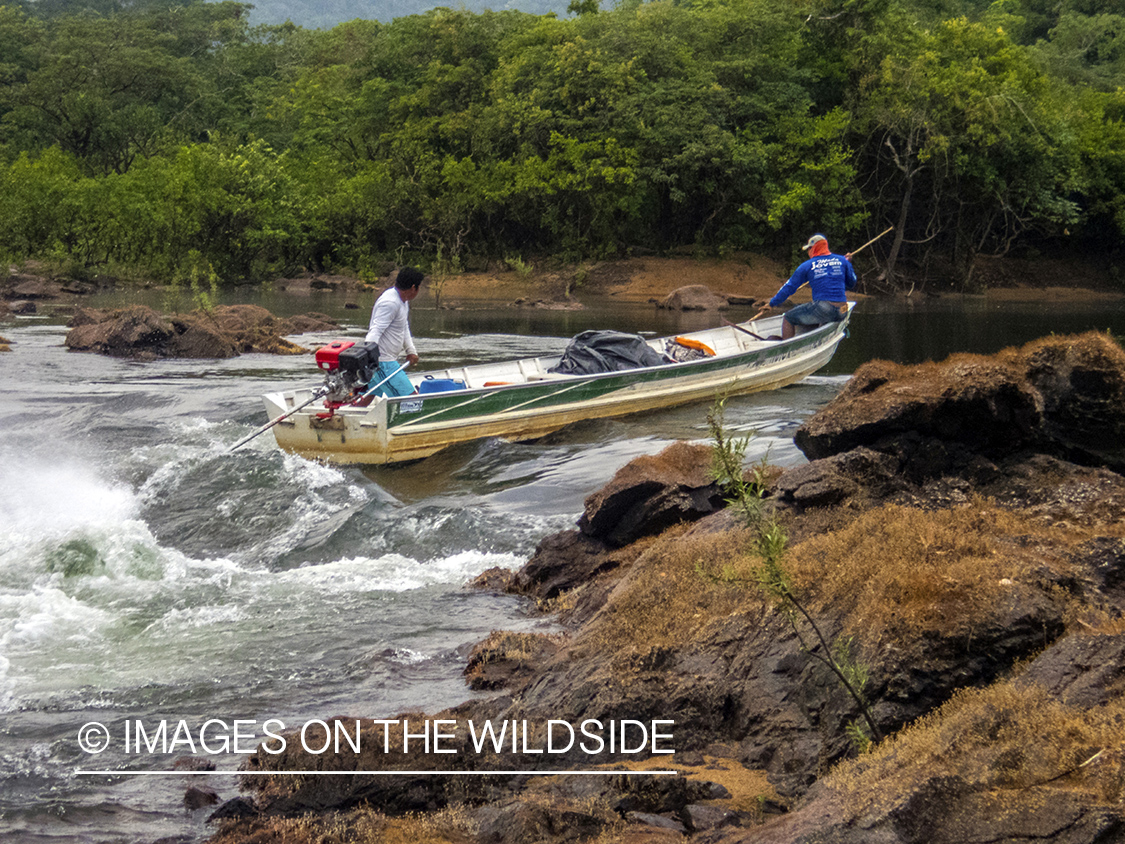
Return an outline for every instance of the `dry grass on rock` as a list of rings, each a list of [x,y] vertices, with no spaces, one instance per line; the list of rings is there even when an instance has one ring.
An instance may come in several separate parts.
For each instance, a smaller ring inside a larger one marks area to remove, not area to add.
[[[1119,699],[1102,708],[1086,709],[1069,707],[1038,687],[1020,688],[1008,681],[983,689],[959,691],[949,702],[857,760],[841,765],[827,777],[824,784],[845,796],[855,814],[887,812],[938,772],[960,778],[974,791],[1010,792],[1016,801],[1023,790],[1046,786],[1082,793],[1099,804],[1120,805],[1125,793],[1125,701]]]
[[[861,636],[868,644],[890,637],[910,636],[930,631],[948,634],[971,630],[1011,596],[1012,590],[1034,583],[1042,566],[1065,568],[1057,534],[1038,522],[981,500],[964,507],[930,512],[891,504],[865,513],[841,530],[808,539],[790,550],[787,560],[798,593],[813,595],[814,605],[844,616],[847,633]]]
[[[576,644],[583,649],[592,648],[623,657],[661,647],[679,648],[697,636],[711,620],[752,608],[762,609],[763,599],[704,576],[701,572],[738,570],[745,564],[746,538],[742,531],[716,534],[684,535],[685,527],[668,530],[631,568],[613,590],[605,606],[582,633]]]
[[[290,818],[270,818],[228,825],[210,839],[210,844],[468,844],[476,839],[475,823],[463,808],[457,807],[429,813],[390,818],[368,807],[346,812]]]

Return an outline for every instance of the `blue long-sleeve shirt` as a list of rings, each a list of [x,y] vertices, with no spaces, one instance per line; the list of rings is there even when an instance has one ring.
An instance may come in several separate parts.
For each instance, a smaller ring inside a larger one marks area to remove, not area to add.
[[[842,256],[830,253],[808,259],[799,266],[790,278],[770,301],[769,306],[775,307],[783,303],[805,283],[809,284],[813,301],[841,302],[845,301],[845,290],[853,289],[857,283],[854,269],[849,261]]]

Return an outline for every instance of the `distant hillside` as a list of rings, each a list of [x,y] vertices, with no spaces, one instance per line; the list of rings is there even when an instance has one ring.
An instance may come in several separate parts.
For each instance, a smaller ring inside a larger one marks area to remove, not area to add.
[[[342,22],[360,18],[388,22],[395,18],[417,14],[439,6],[445,6],[479,12],[489,9],[496,11],[512,9],[539,15],[553,11],[564,16],[570,0],[456,0],[444,2],[432,0],[251,0],[254,6],[250,21],[255,24],[279,24],[289,20],[301,27],[315,29],[329,29]]]

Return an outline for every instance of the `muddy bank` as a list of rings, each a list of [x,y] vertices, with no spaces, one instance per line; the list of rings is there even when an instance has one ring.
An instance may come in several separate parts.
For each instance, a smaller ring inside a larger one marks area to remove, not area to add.
[[[440,713],[408,713],[381,725],[346,713],[325,713],[325,723],[356,732],[358,751],[310,752],[293,735],[248,759],[253,770],[402,771],[389,776],[247,778],[245,796],[217,811],[215,842],[349,840],[493,842],[634,841],[768,842],[1109,841],[1125,836],[1125,526],[1125,476],[1114,470],[1125,419],[1125,353],[1103,334],[1045,339],[989,358],[964,356],[915,368],[868,363],[841,397],[808,421],[797,438],[813,460],[786,472],[766,471],[765,498],[785,535],[783,566],[801,613],[764,593],[754,535],[708,475],[709,449],[681,444],[629,465],[589,500],[575,528],[547,539],[520,572],[491,572],[480,585],[519,593],[562,622],[566,632],[549,636],[495,632],[468,656],[467,683],[490,694]],[[848,694],[824,659],[829,654],[861,678],[863,706]],[[515,729],[498,743],[477,741],[484,722]],[[608,776],[535,776],[603,766],[618,772]],[[874,743],[861,718],[864,707],[885,739]],[[677,770],[674,776],[647,776],[645,769]]]

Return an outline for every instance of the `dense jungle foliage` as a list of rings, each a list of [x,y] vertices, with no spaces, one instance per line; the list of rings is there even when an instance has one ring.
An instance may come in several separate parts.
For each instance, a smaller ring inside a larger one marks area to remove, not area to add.
[[[37,0],[0,7],[0,259],[42,258],[77,269],[162,279],[263,279],[301,266],[369,272],[387,260],[416,262],[447,271],[489,259],[589,260],[636,250],[788,250],[815,230],[852,245],[893,224],[897,230],[878,244],[889,287],[906,266],[940,268],[965,283],[980,257],[1070,241],[1098,251],[1116,248],[1125,229],[1125,13],[1119,0],[629,0],[602,10],[595,0],[572,0],[570,17],[439,9],[382,23],[360,19],[321,31],[292,26],[249,27],[246,4],[158,0]]]

